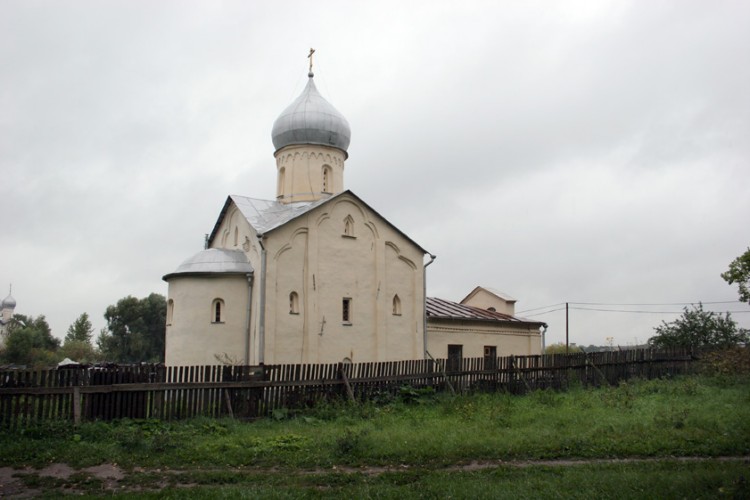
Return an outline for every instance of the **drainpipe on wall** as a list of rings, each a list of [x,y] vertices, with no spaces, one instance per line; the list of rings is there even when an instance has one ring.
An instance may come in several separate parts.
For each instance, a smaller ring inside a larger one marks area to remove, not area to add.
[[[251,332],[251,309],[252,301],[253,279],[253,274],[249,272],[246,276],[248,281],[248,298],[247,307],[246,330],[245,360],[246,366],[251,364],[250,358]]]
[[[433,263],[436,258],[436,256],[432,254],[429,254],[431,260],[424,265],[423,276],[423,340],[423,358],[426,359],[430,355],[427,351],[427,312],[426,301],[427,297],[426,292],[426,269],[429,265]]]
[[[266,288],[266,249],[263,243],[264,236],[261,234],[257,234],[258,241],[261,248],[261,270],[259,286],[260,290],[259,309],[259,345],[258,360],[259,364],[264,364],[265,336],[265,310]]]
[[[548,324],[544,323],[542,327],[543,329],[541,333],[542,347],[542,353],[543,355],[546,347],[546,332],[548,328]]]

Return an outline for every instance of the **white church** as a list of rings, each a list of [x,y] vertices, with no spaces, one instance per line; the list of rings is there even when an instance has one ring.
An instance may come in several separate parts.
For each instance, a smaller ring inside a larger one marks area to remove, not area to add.
[[[317,91],[311,66],[304,92],[278,116],[271,131],[278,179],[275,200],[229,195],[202,250],[162,278],[168,283],[168,300],[165,363],[169,365],[251,364],[357,362],[434,358],[488,357],[541,354],[544,323],[517,318],[514,314],[515,299],[488,288],[478,287],[459,303],[426,297],[425,272],[435,257],[351,191],[345,189],[344,174],[351,134],[347,120]]]
[[[12,286],[8,295],[0,303],[0,348],[5,345],[11,318],[14,314],[14,311],[16,307],[16,301],[12,295]]]

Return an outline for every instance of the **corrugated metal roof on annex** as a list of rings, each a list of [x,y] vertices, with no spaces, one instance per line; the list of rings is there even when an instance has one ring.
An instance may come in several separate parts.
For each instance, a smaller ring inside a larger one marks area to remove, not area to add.
[[[465,320],[494,321],[505,322],[543,324],[543,322],[528,320],[501,313],[475,307],[460,304],[440,298],[428,297],[426,300],[426,313],[428,318],[444,319]]]

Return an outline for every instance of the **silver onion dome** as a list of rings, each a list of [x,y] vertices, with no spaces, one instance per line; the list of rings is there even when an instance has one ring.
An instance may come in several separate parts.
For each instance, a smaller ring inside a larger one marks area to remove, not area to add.
[[[303,144],[311,144],[335,147],[346,153],[350,142],[351,134],[350,127],[345,117],[320,95],[313,81],[313,73],[308,73],[309,80],[301,95],[281,113],[274,123],[272,131],[273,144],[277,151],[285,146]]]
[[[13,309],[17,306],[16,301],[12,296],[10,293],[7,297],[2,300],[1,307],[4,309],[8,308]]]
[[[211,248],[201,251],[180,264],[175,271],[164,276],[163,279],[166,281],[176,276],[212,275],[223,274],[248,274],[253,273],[253,268],[242,251]]]

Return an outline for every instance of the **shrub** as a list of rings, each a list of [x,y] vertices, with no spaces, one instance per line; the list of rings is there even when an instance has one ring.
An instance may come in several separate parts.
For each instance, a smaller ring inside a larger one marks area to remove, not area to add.
[[[731,348],[715,351],[708,352],[702,355],[701,360],[698,366],[699,372],[711,375],[746,375],[750,374],[750,348],[737,346]]]

